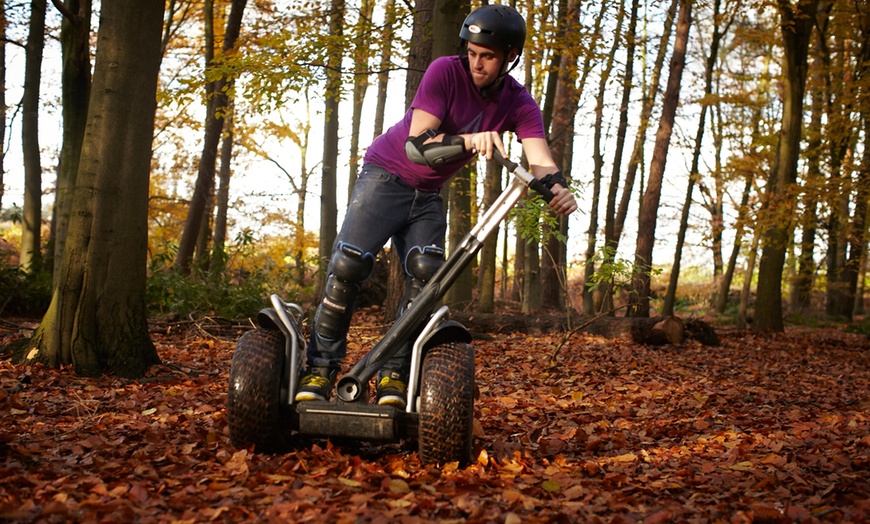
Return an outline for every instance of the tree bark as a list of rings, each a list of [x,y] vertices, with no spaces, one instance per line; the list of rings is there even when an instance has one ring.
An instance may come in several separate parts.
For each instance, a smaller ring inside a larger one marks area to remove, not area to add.
[[[91,0],[66,0],[63,5],[66,13],[61,23],[62,75],[62,104],[63,134],[55,199],[55,220],[52,246],[53,254],[53,286],[57,286],[58,274],[66,238],[72,204],[71,199],[71,191],[75,184],[82,144],[86,123],[91,80],[90,37]]]
[[[432,23],[435,0],[418,0],[414,5],[414,20],[410,47],[408,57],[408,70],[406,75],[405,94],[405,106],[406,110],[411,106],[418,87],[426,68],[432,59]],[[404,269],[399,260],[398,254],[395,249],[390,249],[388,260],[389,278],[388,276],[387,296],[384,307],[384,323],[393,322],[397,316],[404,290],[405,280]]]
[[[713,14],[713,32],[710,45],[710,52],[706,59],[704,98],[702,102],[695,139],[692,160],[687,184],[686,195],[683,205],[675,250],[674,260],[670,275],[668,287],[662,308],[662,314],[666,316],[673,315],[677,287],[681,264],[682,251],[688,227],[689,214],[692,202],[693,189],[700,175],[699,170],[699,165],[706,124],[706,117],[709,106],[709,99],[713,91],[713,75],[718,56],[720,44],[725,32],[720,30],[720,0],[715,0]]]
[[[553,99],[554,110],[550,128],[549,141],[553,159],[567,180],[571,179],[571,146],[574,136],[574,127],[580,92],[576,85],[578,74],[577,64],[579,57],[576,53],[577,46],[568,45],[561,52],[557,86]],[[542,291],[542,307],[563,310],[566,306],[567,274],[567,251],[564,239],[567,238],[568,224],[567,217],[557,217],[559,235],[548,234],[546,247],[541,269]],[[560,17],[560,34],[566,37],[579,34],[579,2],[570,1]],[[547,213],[555,214],[550,208],[544,208]]]
[[[73,196],[73,209],[58,284],[47,312],[31,341],[31,349],[25,357],[26,362],[40,361],[53,367],[70,364],[77,375],[96,376],[107,370],[124,377],[138,377],[159,360],[148,333],[145,297],[146,277],[148,193],[163,10],[162,0],[105,2],[102,7],[92,93],[77,182]]]
[[[652,256],[655,239],[656,223],[666,162],[676,111],[679,101],[680,88],[691,24],[692,0],[681,0],[667,86],[664,96],[662,112],[651,163],[649,178],[640,212],[634,264],[636,273],[632,280],[632,292],[629,298],[628,316],[647,317],[651,314],[649,305],[651,272],[653,265]]]
[[[229,103],[227,91],[230,79],[223,77],[215,82],[214,88],[209,90],[211,94],[206,117],[204,142],[193,194],[175,262],[176,269],[184,273],[190,273],[191,263],[203,222],[207,220],[206,215],[210,207],[209,203],[214,193],[217,152],[223,129],[225,113]],[[240,33],[242,19],[247,0],[232,0],[231,9],[228,19],[222,47],[222,56],[229,54],[232,50]],[[208,66],[214,65],[210,59]]]
[[[24,93],[22,99],[22,147],[24,167],[25,189],[22,218],[22,230],[19,267],[25,271],[39,270],[41,263],[41,187],[42,179],[38,130],[41,71],[43,58],[46,8],[46,0],[32,0],[28,36],[27,40],[24,79]]]
[[[5,144],[6,136],[6,122],[7,118],[6,97],[6,27],[8,22],[6,16],[6,4],[5,0],[0,0],[0,144]],[[0,209],[3,208],[2,203],[5,192],[5,148],[0,148]]]
[[[478,285],[479,290],[478,301],[476,310],[485,313],[493,313],[495,306],[495,294],[496,266],[498,242],[498,226],[491,236],[484,242],[480,254],[480,259]],[[484,184],[483,206],[482,211],[490,208],[502,190],[502,167],[495,162],[486,162],[486,174]]]
[[[353,60],[355,69],[353,79],[351,129],[350,158],[348,174],[348,181],[347,196],[349,202],[356,180],[360,161],[359,148],[359,139],[363,105],[369,85],[369,75],[368,70],[372,52],[371,45],[371,36],[372,26],[371,21],[374,5],[373,0],[362,0],[359,9],[358,18],[354,31],[355,35],[353,53]]]
[[[380,65],[377,77],[378,81],[377,86],[377,97],[373,135],[375,138],[381,135],[383,131],[384,115],[386,106],[387,90],[389,78],[389,71],[392,61],[392,47],[395,34],[393,28],[396,22],[397,14],[397,10],[395,6],[395,0],[387,0],[385,5],[384,24],[381,36],[381,54]]]
[[[818,6],[819,0],[802,1],[793,6],[786,0],[779,0],[784,55],[783,60],[783,102],[782,120],[776,159],[768,180],[762,210],[765,217],[771,217],[762,237],[762,251],[759,267],[754,327],[760,331],[784,331],[782,303],[782,274],[794,213],[795,202],[792,190],[796,184],[803,109],[803,98],[807,75],[807,62],[808,46]],[[788,217],[781,220],[775,217]]]

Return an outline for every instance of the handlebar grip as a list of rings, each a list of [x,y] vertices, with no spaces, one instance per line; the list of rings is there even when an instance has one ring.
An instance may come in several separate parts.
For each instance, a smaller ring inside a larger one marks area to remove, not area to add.
[[[554,197],[551,191],[542,183],[540,179],[533,178],[529,184],[529,187],[538,192],[548,204]],[[493,150],[493,159],[506,168],[509,172],[513,172],[519,165],[511,160],[503,156],[495,147]]]
[[[503,156],[497,148],[493,148],[493,159],[495,160],[504,167],[510,172],[513,172],[517,168],[518,164],[507,158]]]

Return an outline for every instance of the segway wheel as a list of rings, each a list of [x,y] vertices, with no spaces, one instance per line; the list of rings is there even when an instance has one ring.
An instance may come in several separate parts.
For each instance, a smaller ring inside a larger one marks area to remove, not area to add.
[[[286,386],[282,388],[284,372],[284,335],[277,330],[255,329],[246,333],[238,340],[231,364],[227,402],[227,413],[230,438],[233,445],[240,448],[246,448],[253,445],[256,452],[280,452],[289,446],[291,429],[288,418]]]
[[[459,462],[461,466],[467,465],[471,459],[472,448],[474,387],[474,354],[473,345],[455,342],[432,347],[422,363],[418,439],[420,460],[425,463],[438,463]]]

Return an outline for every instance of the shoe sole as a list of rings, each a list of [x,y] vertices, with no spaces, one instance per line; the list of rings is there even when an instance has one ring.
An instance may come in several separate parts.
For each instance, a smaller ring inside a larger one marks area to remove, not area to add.
[[[295,397],[295,402],[310,401],[317,400],[324,401],[327,399],[323,396],[315,393],[309,392],[299,392]]]
[[[378,400],[378,405],[392,406],[400,409],[404,409],[407,405],[405,399],[401,397],[394,395],[386,395]]]

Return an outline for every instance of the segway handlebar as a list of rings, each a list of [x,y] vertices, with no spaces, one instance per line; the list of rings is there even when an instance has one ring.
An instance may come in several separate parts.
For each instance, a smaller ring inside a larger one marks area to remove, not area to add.
[[[505,157],[497,149],[493,149],[493,159],[510,172],[519,177],[525,182],[527,186],[539,193],[548,204],[554,197],[551,191],[542,183],[540,179],[536,178],[519,164]]]

